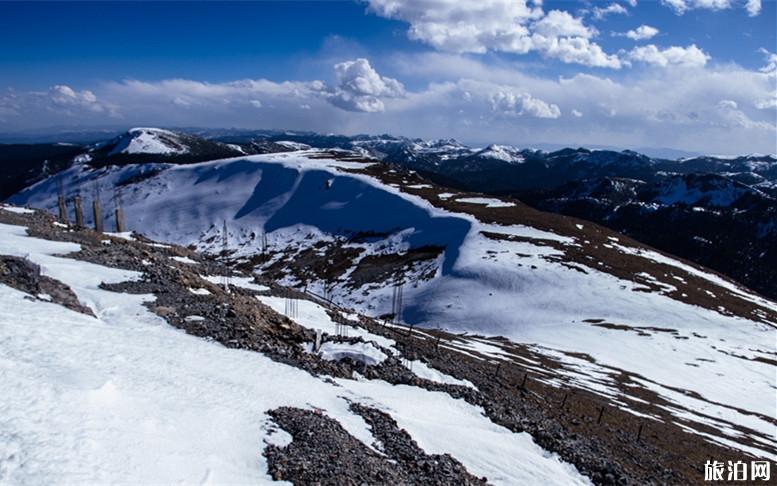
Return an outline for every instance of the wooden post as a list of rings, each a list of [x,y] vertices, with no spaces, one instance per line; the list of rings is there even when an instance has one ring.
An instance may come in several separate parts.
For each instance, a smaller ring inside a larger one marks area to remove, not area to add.
[[[103,231],[103,225],[101,207],[99,199],[95,199],[93,202],[93,213],[95,230],[100,233],[104,232]]]
[[[644,423],[640,422],[639,429],[638,427],[637,439],[638,443],[640,441]]]
[[[74,199],[75,219],[75,223],[77,228],[83,228],[83,213],[80,196],[75,196]]]
[[[529,373],[525,373],[521,384],[520,387],[520,389],[524,390],[526,389],[526,385],[528,374]]]
[[[565,393],[561,404],[561,409],[563,409],[567,400],[568,396],[568,393]]]
[[[59,218],[60,222],[64,224],[69,224],[65,198],[63,195],[58,195]]]
[[[121,233],[125,231],[124,219],[124,215],[123,210],[120,206],[115,209],[116,231],[117,233]]]
[[[319,351],[321,347],[322,335],[322,331],[319,329],[317,329],[316,332],[314,347],[313,352],[318,352]]]
[[[604,410],[604,406],[602,406],[599,411],[599,414],[597,420],[597,425],[600,424],[603,416]]]

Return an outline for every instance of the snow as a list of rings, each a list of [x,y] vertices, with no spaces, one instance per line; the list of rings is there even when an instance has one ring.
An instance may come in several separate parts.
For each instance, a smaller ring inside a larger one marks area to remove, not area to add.
[[[0,209],[4,210],[5,211],[17,214],[30,214],[34,213],[34,210],[26,208],[13,206],[4,205],[0,205]]]
[[[461,202],[473,204],[486,205],[484,206],[492,208],[503,207],[511,207],[515,206],[515,203],[503,201],[498,199],[491,198],[473,197],[466,198],[456,199],[457,202]]]
[[[346,358],[372,366],[382,363],[387,357],[386,355],[370,343],[346,343],[324,342],[319,349],[319,354],[323,359],[333,361],[338,361]]]
[[[106,232],[103,234],[110,236],[123,239],[130,241],[135,241],[135,239],[131,231],[126,231],[124,232]]]
[[[179,135],[173,132],[156,128],[133,128],[120,138],[118,143],[110,153],[111,156],[119,153],[128,154],[183,154],[188,152],[187,148],[179,142]]]
[[[473,215],[439,209],[425,199],[388,186],[367,175],[339,171],[366,167],[362,163],[310,158],[299,152],[236,158],[168,168],[151,178],[128,187],[122,195],[128,226],[156,240],[198,245],[202,250],[220,251],[220,222],[226,219],[237,257],[257,254],[262,233],[272,249],[309,248],[318,241],[332,242],[345,225],[351,231],[387,232],[391,235],[378,243],[361,245],[366,254],[401,251],[428,244],[446,246],[446,252],[430,264],[436,266],[435,278],[404,288],[403,322],[432,327],[446,325],[452,330],[506,336],[512,340],[562,352],[559,359],[570,361],[569,353],[582,353],[596,358],[586,373],[599,369],[609,373],[612,367],[640,375],[656,384],[656,390],[670,401],[672,388],[698,393],[702,400],[690,404],[698,413],[704,403],[725,403],[744,411],[725,416],[727,420],[766,432],[767,422],[761,420],[753,427],[751,413],[774,417],[773,405],[763,398],[763,391],[777,388],[774,365],[737,357],[773,359],[777,330],[763,324],[683,303],[660,293],[634,291],[642,286],[595,269],[598,261],[584,267],[586,274],[555,261],[563,252],[542,242],[549,239],[564,245],[578,245],[574,236],[553,233],[524,225],[501,226],[479,222]],[[743,299],[776,310],[777,304],[747,292],[724,279],[659,254],[628,248],[611,240],[610,245],[650,260],[666,263],[709,280],[717,296],[728,292]],[[392,287],[334,289],[339,303],[370,315],[386,314],[391,307]],[[66,191],[74,191],[80,183],[98,180],[106,187],[144,170],[140,167],[107,168],[98,176],[78,165],[62,173]],[[12,199],[14,203],[56,210],[57,184],[48,179]],[[322,308],[300,300],[300,324],[335,335],[337,330]],[[627,326],[671,328],[684,340],[665,332],[646,335],[583,323],[586,318]],[[493,240],[482,235],[485,231],[517,236],[529,241]],[[282,313],[286,302],[283,298],[274,297],[261,300]],[[589,377],[590,385],[618,394],[612,382],[599,383]],[[310,288],[321,294],[322,282],[312,282]],[[299,284],[290,277],[284,283]]]
[[[319,330],[331,336],[338,335],[338,324],[333,321],[323,306],[309,300],[293,299],[288,300],[295,302],[297,311],[296,315],[290,318],[301,326],[313,330]],[[348,326],[348,337],[360,337],[367,342],[373,342],[382,347],[387,348],[391,348],[395,347],[395,341],[372,333],[363,328],[355,326]],[[278,313],[285,314],[287,299],[283,297],[269,296],[258,296],[257,298],[263,303],[274,309]]]
[[[203,296],[206,295],[211,295],[210,291],[204,288],[189,288],[189,290],[192,294],[197,295]]]
[[[309,145],[302,143],[290,141],[279,141],[274,143],[278,144],[291,150],[298,151],[310,150],[312,147]]]
[[[254,279],[252,277],[230,276],[229,281],[230,284],[242,288],[259,292],[263,292],[271,289],[264,285],[254,283]],[[224,276],[213,276],[201,275],[202,278],[217,285],[222,285],[224,281]]]
[[[429,453],[451,453],[474,474],[487,476],[491,483],[588,484],[575,469],[537,446],[526,433],[515,434],[487,420],[482,410],[445,394],[408,386],[394,386],[381,381],[336,380],[332,383],[254,352],[227,348],[176,329],[142,305],[154,296],[115,293],[98,288],[101,282],[119,282],[140,277],[137,273],[54,256],[78,250],[77,244],[48,241],[27,237],[23,227],[0,225],[0,254],[19,254],[22,248],[44,273],[71,286],[80,300],[95,311],[96,318],[74,312],[52,303],[26,300],[23,293],[0,284],[0,343],[3,353],[0,363],[0,380],[4,385],[0,400],[0,482],[11,484],[152,484],[265,484],[271,482],[261,444],[287,444],[290,438],[271,423],[266,411],[281,406],[316,408],[339,421],[347,431],[369,446],[375,441],[364,420],[349,411],[349,401],[375,406],[389,413]]]
[[[750,292],[719,276],[690,265],[681,262],[652,250],[641,248],[635,248],[622,245],[614,245],[622,252],[641,256],[657,262],[672,266],[709,282],[758,305],[777,311],[777,304]]]
[[[196,261],[187,257],[181,256],[173,256],[170,258],[180,263],[193,264],[198,264],[200,263]]]
[[[425,363],[419,360],[407,360],[407,367],[416,375],[421,378],[429,380],[438,383],[464,386],[476,389],[474,384],[467,380],[458,379],[432,368]]]
[[[481,157],[494,159],[512,163],[518,163],[523,162],[523,158],[520,154],[518,150],[513,147],[501,145],[492,144],[476,154]]]

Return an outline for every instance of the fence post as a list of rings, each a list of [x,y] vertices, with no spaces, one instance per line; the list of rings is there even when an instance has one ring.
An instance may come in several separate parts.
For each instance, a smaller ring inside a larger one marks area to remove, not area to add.
[[[65,224],[69,224],[65,198],[64,195],[59,195],[58,197],[59,219],[61,223]]]
[[[99,199],[95,199],[93,202],[93,214],[95,230],[100,233],[104,232],[103,231],[103,225],[101,207]]]
[[[83,228],[83,213],[80,196],[74,196],[75,221],[76,227],[80,229]]]
[[[597,425],[600,424],[603,416],[604,410],[604,406],[601,406],[597,420]]]
[[[316,333],[314,347],[313,351],[316,352],[320,351],[322,338],[322,333],[321,329],[316,329]]]
[[[117,233],[121,233],[125,231],[124,216],[123,210],[120,206],[115,209],[116,231]]]

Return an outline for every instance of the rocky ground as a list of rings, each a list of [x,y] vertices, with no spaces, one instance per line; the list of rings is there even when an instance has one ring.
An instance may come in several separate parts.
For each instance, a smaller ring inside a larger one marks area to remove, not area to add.
[[[270,445],[265,451],[273,478],[277,480],[290,480],[298,484],[337,484],[360,485],[364,484],[423,485],[477,485],[486,484],[486,479],[473,477],[457,460],[448,455],[427,455],[415,442],[389,415],[376,409],[353,403],[350,409],[366,419],[377,442],[374,446],[381,452],[369,448],[346,432],[338,422],[316,411],[285,407],[269,412],[275,422],[293,437],[291,444],[285,447]]]
[[[328,361],[304,350],[301,344],[314,342],[315,334],[256,300],[258,292],[233,285],[228,290],[205,279],[201,275],[230,275],[234,270],[219,261],[181,247],[156,244],[136,235],[134,239],[57,225],[47,213],[19,214],[0,210],[0,223],[26,226],[33,237],[79,243],[82,249],[68,257],[142,273],[141,280],[102,286],[109,291],[155,294],[155,301],[146,305],[170,324],[196,336],[219,342],[228,347],[252,350],[315,375],[350,379],[357,375],[444,392],[481,407],[492,421],[516,432],[529,432],[538,444],[576,466],[596,484],[694,484],[702,481],[705,460],[742,459],[743,454],[714,444],[666,419],[661,421],[641,420],[600,396],[572,386],[561,388],[543,383],[544,376],[522,365],[521,358],[542,359],[528,347],[493,339],[516,357],[499,365],[477,352],[459,352],[454,344],[463,337],[437,330],[414,330],[361,316],[359,325],[374,333],[396,340],[403,356],[399,358],[383,348],[389,358],[375,367],[350,360]],[[453,457],[427,454],[386,412],[353,403],[352,410],[366,419],[377,441],[371,449],[345,431],[335,420],[314,410],[280,408],[269,412],[277,425],[292,436],[290,445],[269,445],[265,451],[271,476],[301,484],[483,484],[487,481],[473,476]],[[24,260],[0,255],[0,282],[31,294],[30,298],[49,299],[71,309],[88,313],[68,287],[40,274],[40,269]],[[402,358],[419,360],[451,376],[472,382],[478,389],[457,385],[446,385],[419,378],[403,364]],[[265,293],[303,299],[312,297],[274,285]],[[542,362],[544,373],[553,373],[554,362]],[[325,336],[325,339],[355,342],[362,339]],[[658,414],[660,403],[645,406]]]

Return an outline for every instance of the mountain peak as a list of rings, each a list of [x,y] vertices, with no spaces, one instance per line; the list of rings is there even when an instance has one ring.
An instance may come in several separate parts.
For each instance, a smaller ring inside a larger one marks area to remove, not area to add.
[[[144,127],[136,127],[129,130],[118,138],[116,144],[108,155],[125,154],[186,154],[189,150],[184,140],[188,136],[163,129]]]

